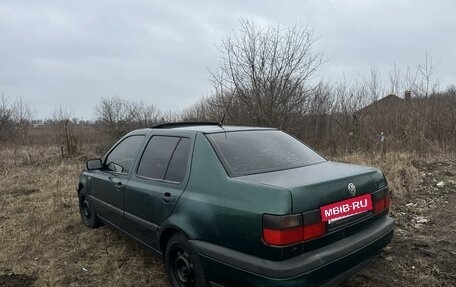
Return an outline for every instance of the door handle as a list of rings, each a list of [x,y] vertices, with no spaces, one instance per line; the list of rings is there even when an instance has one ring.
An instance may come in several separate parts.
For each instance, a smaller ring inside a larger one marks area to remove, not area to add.
[[[170,203],[174,203],[175,201],[175,197],[172,197],[171,193],[167,192],[165,192],[162,197],[162,199],[163,203],[167,204]]]
[[[116,187],[117,191],[121,191],[122,187],[123,187],[123,183],[119,181],[119,182],[116,183]]]

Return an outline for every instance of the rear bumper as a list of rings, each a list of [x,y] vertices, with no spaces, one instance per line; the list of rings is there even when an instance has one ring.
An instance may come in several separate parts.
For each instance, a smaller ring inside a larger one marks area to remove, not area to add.
[[[333,286],[347,279],[366,265],[369,260],[392,240],[394,225],[394,220],[387,216],[378,220],[367,228],[353,235],[316,250],[282,261],[273,261],[267,260],[202,241],[191,240],[190,242],[201,256],[203,262],[209,270],[208,274],[215,274],[214,282],[221,280],[221,285],[243,284],[242,286],[310,286],[316,285]]]

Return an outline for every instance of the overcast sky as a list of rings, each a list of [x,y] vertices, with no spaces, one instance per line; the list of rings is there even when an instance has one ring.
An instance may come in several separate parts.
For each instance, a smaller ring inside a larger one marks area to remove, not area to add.
[[[332,80],[355,77],[369,71],[372,64],[385,74],[395,62],[399,67],[414,66],[423,59],[425,49],[429,50],[438,67],[435,74],[443,87],[456,82],[456,1],[388,0],[369,1],[365,0],[259,1],[37,1],[0,0],[0,92],[11,99],[21,97],[35,108],[39,117],[50,117],[55,106],[64,105],[80,118],[93,118],[94,106],[101,97],[117,96],[143,100],[166,110],[178,110],[187,107],[210,92],[209,69],[213,69],[218,61],[217,45],[224,35],[237,28],[242,17],[251,19],[262,25],[302,23],[312,25],[319,39],[318,46],[330,60],[318,72],[322,78]]]

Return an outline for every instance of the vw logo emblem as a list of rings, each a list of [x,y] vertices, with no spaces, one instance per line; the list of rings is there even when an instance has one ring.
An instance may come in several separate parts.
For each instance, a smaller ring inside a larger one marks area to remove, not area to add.
[[[357,195],[356,194],[356,187],[354,183],[350,182],[348,185],[348,188],[347,186],[349,193],[353,196]]]

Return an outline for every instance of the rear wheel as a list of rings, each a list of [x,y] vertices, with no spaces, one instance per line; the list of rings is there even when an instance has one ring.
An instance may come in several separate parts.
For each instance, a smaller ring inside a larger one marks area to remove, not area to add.
[[[181,234],[177,234],[172,236],[166,247],[165,256],[165,266],[170,282],[173,287],[207,287],[207,281],[198,256],[186,238]]]
[[[95,211],[92,205],[90,204],[87,196],[83,190],[81,190],[79,194],[79,209],[81,216],[81,218],[84,224],[85,225],[90,228],[97,228],[101,226],[103,224],[97,219]]]

